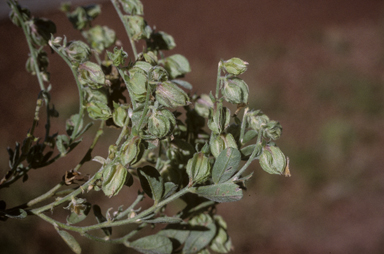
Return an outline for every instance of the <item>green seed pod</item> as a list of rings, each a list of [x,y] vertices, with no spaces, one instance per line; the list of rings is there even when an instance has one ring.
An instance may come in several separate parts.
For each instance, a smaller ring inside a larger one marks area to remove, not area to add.
[[[278,174],[280,175],[285,174],[284,173],[286,166],[287,161],[285,156],[279,148],[275,146],[270,146],[268,145],[263,148],[263,152],[260,156],[259,162],[263,170],[271,174]]]
[[[216,134],[221,134],[224,129],[229,125],[230,121],[230,110],[227,108],[222,106],[222,103],[216,103],[211,115],[210,116],[207,124],[210,130],[211,130]]]
[[[105,26],[101,26],[97,25],[86,31],[83,31],[82,34],[86,39],[93,49],[100,53],[105,49],[109,47],[115,42],[116,38],[116,36],[115,31]]]
[[[132,38],[132,40],[137,41],[141,39],[149,39],[151,32],[152,34],[152,30],[147,24],[143,17],[139,16],[124,15],[124,18],[128,24],[130,38]]]
[[[90,117],[95,120],[105,120],[109,119],[112,115],[110,108],[105,103],[98,101],[89,101],[86,106],[89,117]]]
[[[175,84],[169,81],[166,81],[156,86],[156,100],[161,104],[167,107],[174,108],[180,106],[185,106],[189,104],[190,104],[189,98],[187,94],[180,88]]]
[[[124,51],[122,47],[119,49],[116,47],[114,47],[114,51],[113,53],[108,51],[107,52],[108,57],[112,62],[114,66],[116,66],[123,65],[125,61],[125,57],[126,59],[128,57],[128,53]]]
[[[81,84],[86,87],[89,87],[93,89],[97,89],[102,87],[104,85],[105,81],[105,76],[101,68],[98,64],[91,62],[87,61],[79,65],[78,72],[78,79]]]
[[[275,140],[279,138],[281,136],[282,132],[282,127],[280,123],[276,121],[270,121],[270,123],[269,121],[265,127],[264,136],[266,138],[267,138]]]
[[[70,61],[74,64],[80,64],[88,60],[91,53],[89,46],[85,43],[81,41],[73,41],[69,43],[69,44],[64,50],[64,52]]]
[[[141,159],[145,149],[143,142],[142,144],[140,138],[136,136],[130,138],[122,144],[121,155],[120,159],[122,164],[125,165],[132,165],[136,163]]]
[[[211,173],[211,166],[209,162],[209,160],[204,154],[200,152],[201,153],[195,153],[193,157],[189,160],[187,164],[186,171],[189,177],[190,186],[192,184],[198,183],[196,184],[202,183],[208,179]]]
[[[226,61],[223,61],[223,63],[222,65],[226,72],[228,73],[236,76],[241,74],[245,72],[247,69],[248,62],[246,62],[238,58],[232,58]]]
[[[125,184],[128,173],[127,169],[126,169],[122,164],[119,163],[115,164],[106,165],[102,175],[102,189],[105,195],[111,197],[118,194],[118,193],[122,188]]]
[[[249,90],[248,85],[241,79],[235,77],[233,78],[226,79],[224,86],[221,91],[224,97],[227,102],[235,104],[246,103],[248,102],[248,98]]]
[[[212,110],[214,106],[214,105],[209,95],[205,94],[202,94],[197,100],[195,104],[195,109],[197,113],[201,116],[205,118],[208,118],[209,116],[210,110]]]
[[[127,117],[128,117],[127,111],[127,107],[122,105],[120,105],[114,102],[114,109],[112,117],[115,124],[120,127],[124,127],[125,122]]]
[[[151,51],[146,52],[148,53],[143,53],[143,56],[146,62],[147,62],[153,66],[156,66],[158,63],[158,59],[156,55]]]
[[[148,129],[151,134],[160,139],[170,134],[173,130],[176,124],[176,121],[174,115],[169,111],[165,109],[160,109],[162,110],[154,110],[154,111],[151,115],[148,120]]]
[[[261,112],[260,110],[255,110],[257,111],[250,111],[248,112],[246,117],[247,123],[247,127],[248,127],[258,132],[263,128],[266,126],[269,121],[269,117]]]
[[[218,157],[221,152],[225,149],[230,147],[238,149],[236,142],[232,134],[228,133],[227,134],[223,134],[215,136],[216,135],[212,135],[210,141],[210,148],[212,155],[216,158]]]
[[[132,68],[129,72],[129,75],[124,75],[124,79],[128,87],[131,97],[136,101],[140,102],[144,102],[146,98],[147,89],[147,85],[148,81],[146,73],[141,69],[134,67],[136,68]]]

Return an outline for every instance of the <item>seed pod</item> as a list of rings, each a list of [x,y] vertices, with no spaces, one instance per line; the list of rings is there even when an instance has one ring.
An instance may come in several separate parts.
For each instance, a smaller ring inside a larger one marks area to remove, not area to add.
[[[208,179],[211,173],[211,166],[209,162],[209,160],[203,153],[199,152],[194,154],[193,158],[190,159],[187,164],[186,171],[188,175],[190,180],[189,179],[190,184],[193,184],[198,183],[196,184],[202,183]]]
[[[107,165],[102,175],[103,180],[102,183],[102,189],[106,196],[113,197],[111,196],[117,195],[124,185],[125,184],[128,173],[127,169],[122,165],[122,164],[118,163],[117,164],[113,164]]]
[[[222,103],[216,103],[211,115],[208,120],[207,124],[210,130],[211,129],[215,134],[219,134],[229,125],[230,119],[230,110],[227,108],[222,106]]]
[[[116,125],[120,127],[124,127],[125,122],[127,117],[128,117],[127,112],[127,107],[122,105],[118,105],[118,104],[114,102],[113,120]]]
[[[128,53],[125,52],[122,47],[119,49],[116,47],[114,47],[114,51],[113,53],[108,51],[107,52],[108,57],[112,62],[114,66],[116,66],[123,65],[125,61],[126,60],[124,59],[128,57]]]
[[[90,101],[92,102],[88,102],[86,106],[89,117],[90,117],[95,120],[105,120],[109,119],[112,115],[110,108],[105,103],[98,101]]]
[[[236,76],[241,74],[245,72],[247,69],[248,62],[246,62],[240,59],[235,57],[236,58],[232,58],[226,61],[225,62],[224,60],[222,65],[226,72],[228,73]]]
[[[169,81],[165,81],[160,84],[156,87],[156,100],[161,104],[167,107],[174,108],[180,106],[185,106],[189,104],[190,104],[189,98],[188,96],[183,90],[173,83]]]
[[[263,170],[271,174],[277,174],[281,175],[283,174],[286,167],[286,158],[285,156],[279,148],[275,146],[270,146],[268,145],[263,148],[263,152],[260,156],[259,162]]]
[[[141,139],[139,137],[135,136],[130,138],[124,143],[123,143],[121,151],[121,155],[120,159],[122,164],[125,165],[129,164],[132,165],[138,162],[141,158],[145,149],[144,144],[141,143]]]
[[[238,149],[236,142],[232,135],[233,134],[228,133],[227,134],[215,135],[211,135],[210,144],[210,148],[212,155],[216,158],[218,157],[222,150],[223,151],[225,149],[230,147]]]
[[[83,31],[82,34],[87,40],[93,49],[100,53],[105,49],[109,47],[115,42],[116,36],[115,31],[105,26],[101,26],[97,25],[86,31]]]
[[[195,109],[197,113],[201,116],[205,118],[208,118],[209,116],[209,111],[213,109],[214,105],[209,95],[205,94],[201,94],[199,100],[198,98],[195,104]]]
[[[69,44],[64,50],[64,52],[68,58],[73,64],[75,63],[79,64],[84,62],[88,60],[91,53],[90,50],[89,46],[85,43],[81,41],[73,41],[69,43]]]
[[[224,97],[224,98],[227,102],[235,104],[246,103],[248,102],[248,98],[249,90],[248,85],[241,79],[235,77],[233,78],[226,79],[224,86],[222,89],[222,93]]]
[[[160,109],[162,110],[155,110],[151,115],[148,120],[148,130],[151,134],[160,139],[170,134],[173,130],[176,124],[176,121],[174,115],[169,111],[165,109]]]
[[[91,62],[87,61],[79,65],[78,72],[78,77],[79,81],[83,86],[93,88],[91,89],[96,89],[100,88],[104,85],[105,81],[105,76],[101,68],[98,64]]]
[[[269,117],[261,112],[260,110],[255,110],[257,111],[250,111],[248,112],[246,117],[247,123],[247,127],[248,127],[258,132],[263,128],[266,126],[269,121]]]
[[[270,123],[269,121],[265,127],[264,136],[266,138],[267,138],[275,140],[279,138],[281,136],[282,132],[282,127],[280,123],[276,121],[270,121]]]

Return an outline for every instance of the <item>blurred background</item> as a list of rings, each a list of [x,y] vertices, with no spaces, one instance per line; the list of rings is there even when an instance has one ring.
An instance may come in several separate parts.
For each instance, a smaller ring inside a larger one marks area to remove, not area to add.
[[[186,78],[194,87],[192,92],[207,93],[215,87],[218,60],[236,56],[250,63],[248,70],[242,77],[250,87],[250,107],[263,110],[271,119],[280,121],[283,127],[283,136],[276,142],[290,159],[291,179],[265,173],[256,162],[249,168],[255,172],[241,201],[218,205],[218,213],[225,218],[235,248],[234,253],[383,253],[384,245],[384,136],[383,132],[384,122],[384,2],[380,0],[366,0],[362,1],[332,0],[313,1],[301,0],[184,1],[157,1],[143,0],[145,17],[149,25],[173,35],[177,46],[172,52],[185,55],[190,62],[192,71]],[[13,147],[16,141],[22,142],[32,122],[35,103],[39,90],[37,79],[25,72],[28,49],[22,31],[11,23],[4,14],[7,6],[1,3],[0,38],[1,111],[0,118],[0,177],[6,173],[8,164],[7,146]],[[0,223],[0,245],[4,253],[71,253],[50,225],[37,218],[29,217],[24,221],[10,220]],[[48,190],[59,181],[64,172],[77,164],[82,154],[73,153],[61,164],[31,172],[26,183],[20,182],[0,193],[0,199],[7,200],[7,208],[27,201]],[[52,132],[64,132],[66,118],[77,111],[78,103],[77,91],[69,70],[56,55],[49,55],[53,102],[61,115],[53,121]],[[54,6],[47,6],[48,1],[19,1],[24,5],[32,7],[32,14],[50,19],[57,24],[57,36],[66,35],[69,40],[82,38],[80,33],[74,30],[64,14],[58,11],[59,3]],[[126,50],[130,47],[122,26],[109,1],[98,1],[102,6],[102,14],[93,22],[115,29]],[[134,253],[122,246],[113,246],[94,242],[75,236],[80,241],[84,253]],[[93,155],[106,156],[109,135],[117,135],[116,130],[107,130]],[[84,171],[93,172],[97,164],[89,163]],[[85,149],[90,141],[86,139],[82,145]],[[44,129],[43,120],[39,127]],[[81,3],[73,0],[73,5]]]

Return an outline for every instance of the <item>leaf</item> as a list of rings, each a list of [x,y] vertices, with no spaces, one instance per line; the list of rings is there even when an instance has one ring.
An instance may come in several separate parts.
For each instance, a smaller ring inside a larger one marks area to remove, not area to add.
[[[171,254],[172,252],[172,242],[167,237],[160,235],[151,235],[139,239],[135,241],[131,242],[126,242],[124,243],[125,245],[145,254]]]
[[[191,71],[189,63],[187,59],[183,56],[179,54],[176,54],[166,58],[164,62],[164,67],[168,72],[171,78],[172,79],[183,75]]]
[[[258,132],[255,130],[250,130],[246,132],[243,138],[242,143],[244,144],[250,141],[257,136]]]
[[[216,202],[228,202],[237,201],[241,199],[243,195],[241,188],[236,184],[229,182],[225,183],[224,183],[212,185],[190,188],[190,192],[197,194],[203,197]]]
[[[68,147],[66,140],[69,138],[65,135],[58,135],[56,141],[56,146],[59,151],[62,155],[65,155],[67,151],[67,147]]]
[[[172,80],[172,82],[186,89],[192,90],[191,89],[193,88],[191,84],[189,82],[182,80],[181,80],[176,79]]]
[[[174,243],[175,244],[175,241],[177,241],[176,245],[175,245],[174,245],[174,249],[177,249],[180,245],[184,244],[188,237],[190,232],[189,233],[188,225],[173,224],[168,226],[157,233],[159,235],[166,236],[166,237],[171,239]]]
[[[179,186],[172,182],[166,182],[164,185],[164,194],[163,199],[167,198],[168,197],[174,193],[177,189],[178,187]]]
[[[157,202],[162,198],[164,190],[164,187],[163,180],[159,172],[154,167],[150,166],[146,166],[138,169],[138,173],[140,181],[144,191],[146,194]]]
[[[207,246],[211,241],[214,237],[216,233],[216,226],[210,215],[202,214],[192,218],[189,223],[189,224],[193,226],[188,237],[185,242],[183,249],[183,254],[190,254],[195,253],[201,250]]]
[[[230,179],[237,170],[239,164],[241,160],[241,155],[240,153],[237,149],[230,147],[221,152],[218,157],[217,157],[212,170],[212,178],[214,183],[221,183],[225,182]]]
[[[5,216],[13,219],[25,219],[23,218],[27,217],[27,213],[26,211],[22,209],[18,209],[18,210],[10,212],[11,213],[5,213]]]
[[[98,223],[102,223],[108,220],[102,215],[100,207],[97,205],[93,205],[93,211],[95,216]],[[112,233],[112,227],[103,227],[105,228],[101,228],[105,234],[106,236],[110,236]]]
[[[67,232],[68,231],[60,230],[56,228],[57,232],[59,233],[62,238],[71,249],[74,253],[79,254],[81,253],[81,248],[79,244],[72,235]]]

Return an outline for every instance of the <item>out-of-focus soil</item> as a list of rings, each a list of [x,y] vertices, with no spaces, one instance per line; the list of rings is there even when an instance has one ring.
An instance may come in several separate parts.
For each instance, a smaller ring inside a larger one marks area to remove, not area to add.
[[[300,0],[284,1],[252,0],[202,1],[150,1],[144,1],[146,19],[149,24],[172,35],[178,46],[171,52],[185,55],[190,61],[192,72],[186,78],[194,87],[194,91],[207,93],[214,88],[218,60],[237,56],[249,62],[249,70],[243,77],[250,87],[251,95],[250,106],[260,108],[272,119],[280,120],[285,133],[277,143],[290,158],[292,178],[285,178],[264,173],[255,162],[253,169],[255,174],[242,201],[219,205],[218,212],[226,219],[235,249],[233,253],[380,253],[384,247],[384,161],[382,145],[384,140],[382,129],[384,125],[383,52],[383,0],[354,1],[338,0],[310,1]],[[8,166],[6,148],[24,138],[33,117],[35,100],[39,91],[37,80],[25,72],[24,66],[28,51],[22,32],[5,19],[0,24],[0,62],[1,84],[0,173],[2,177]],[[7,220],[0,229],[0,244],[13,253],[66,253],[67,248],[51,227],[35,218],[27,218],[27,222]],[[69,70],[56,55],[52,55],[50,67],[52,86],[52,99],[62,118],[53,121],[53,130],[63,132],[66,117],[77,111],[77,91]],[[27,201],[52,187],[68,168],[68,164],[58,164],[62,167],[31,172],[29,181],[6,190],[0,196],[11,206]],[[54,11],[38,14],[54,21],[58,26],[57,36],[65,34],[69,40],[82,38],[80,33],[73,30],[64,14]],[[118,35],[123,35],[124,31],[110,3],[102,4],[103,13],[95,22],[115,29]],[[108,247],[82,239],[83,253],[118,253],[124,251],[126,247]],[[26,186],[32,189],[34,178],[43,181],[36,191],[17,189]],[[98,147],[95,152],[105,156],[108,147]],[[129,48],[128,39],[120,37],[125,49]],[[82,154],[75,154],[70,159],[77,162]],[[101,142],[107,144],[107,138]]]

